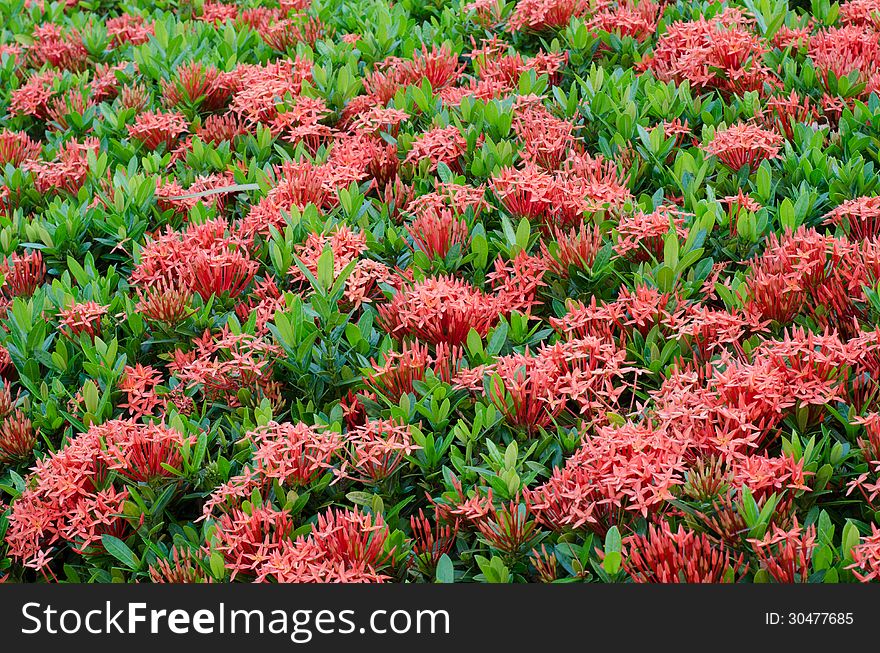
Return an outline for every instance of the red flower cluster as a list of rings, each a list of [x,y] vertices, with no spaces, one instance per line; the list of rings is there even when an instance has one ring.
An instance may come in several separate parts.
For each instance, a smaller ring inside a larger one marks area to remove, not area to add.
[[[178,432],[160,425],[143,425],[127,421],[113,420],[92,428],[73,439],[64,447],[37,462],[27,480],[27,488],[15,503],[10,516],[7,540],[11,553],[30,567],[40,570],[46,568],[57,545],[66,542],[79,553],[102,552],[101,536],[105,534],[120,536],[129,528],[122,507],[129,494],[124,483],[114,479],[118,477],[135,481],[147,481],[171,476],[161,463],[180,464],[180,449],[186,437]]]

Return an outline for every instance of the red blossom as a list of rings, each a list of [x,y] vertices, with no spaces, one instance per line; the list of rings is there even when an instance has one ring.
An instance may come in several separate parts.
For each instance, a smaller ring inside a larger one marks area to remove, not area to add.
[[[733,583],[748,570],[742,553],[737,557],[724,547],[715,543],[708,535],[690,530],[681,525],[674,533],[668,522],[662,521],[659,525],[649,524],[647,535],[631,535],[625,539],[623,569],[638,583]]]
[[[813,551],[817,545],[815,525],[812,525],[804,529],[799,526],[795,517],[793,528],[786,531],[776,526],[762,539],[749,539],[763,568],[777,583],[807,583],[810,571]]]
[[[147,150],[154,150],[163,144],[169,150],[178,140],[180,135],[188,131],[189,126],[183,114],[177,112],[167,113],[148,111],[137,114],[134,123],[128,126],[128,132],[132,138],[142,143]]]
[[[85,332],[92,339],[100,333],[100,325],[102,317],[107,314],[107,307],[100,305],[93,301],[87,301],[73,304],[66,309],[60,310],[58,314],[60,325],[66,329],[66,335],[76,337]]]
[[[778,157],[783,138],[778,134],[747,123],[741,123],[716,131],[712,139],[704,148],[708,154],[715,156],[735,172],[746,165],[753,172],[762,161]]]

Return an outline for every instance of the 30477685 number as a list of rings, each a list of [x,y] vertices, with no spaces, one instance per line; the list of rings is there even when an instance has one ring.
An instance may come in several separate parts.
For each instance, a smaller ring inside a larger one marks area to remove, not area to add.
[[[851,612],[790,612],[786,613],[774,612],[765,612],[765,624],[770,625],[852,625],[854,622],[854,614]]]

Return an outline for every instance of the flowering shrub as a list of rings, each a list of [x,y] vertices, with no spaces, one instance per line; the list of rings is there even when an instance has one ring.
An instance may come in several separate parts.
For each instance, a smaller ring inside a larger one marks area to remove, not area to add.
[[[0,579],[24,582],[866,582],[880,579],[880,258],[880,7],[875,0],[789,4],[780,0],[664,3],[647,0],[481,0],[444,3],[337,0],[91,3],[29,1],[0,7],[5,27],[0,44]]]

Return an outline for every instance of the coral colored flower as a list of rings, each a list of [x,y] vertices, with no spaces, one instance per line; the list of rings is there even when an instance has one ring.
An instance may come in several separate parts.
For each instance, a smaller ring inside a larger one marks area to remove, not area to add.
[[[809,576],[813,552],[817,544],[815,526],[812,525],[804,529],[799,526],[795,517],[793,527],[786,531],[776,526],[762,539],[749,539],[763,568],[777,583],[806,583]]]
[[[286,18],[269,23],[260,33],[261,38],[274,50],[284,53],[291,49],[295,50],[298,43],[302,42],[307,43],[313,47],[318,40],[323,37],[327,29],[326,25],[318,18],[295,14],[293,18]]]
[[[137,115],[133,124],[128,126],[129,135],[134,139],[142,143],[147,150],[155,150],[162,144],[167,149],[172,147],[183,133],[187,132],[189,127],[185,117],[179,112],[166,113],[147,111]]]
[[[652,257],[657,260],[662,260],[666,234],[673,232],[680,240],[687,237],[689,230],[684,226],[686,215],[673,205],[661,205],[649,214],[639,210],[632,214],[621,216],[616,228],[617,238],[613,251],[635,262],[650,261]]]
[[[145,317],[148,321],[164,323],[173,326],[183,321],[191,312],[190,304],[193,294],[188,287],[173,285],[163,280],[146,287],[137,289],[138,297],[136,308],[137,312]]]
[[[248,129],[243,125],[238,117],[234,114],[215,114],[207,117],[202,125],[196,129],[195,133],[203,142],[218,144],[224,141],[232,142],[238,136],[249,133]]]
[[[541,254],[549,272],[563,278],[568,278],[572,268],[582,271],[587,271],[591,269],[603,244],[602,232],[598,227],[584,223],[579,229],[575,229],[565,232],[554,226],[549,237],[541,240]]]
[[[20,254],[14,254],[8,259],[0,263],[0,271],[3,275],[4,279],[0,293],[9,300],[15,297],[27,297],[31,295],[43,284],[46,273],[46,267],[43,261],[42,254],[38,249]]]
[[[250,578],[256,575],[261,566],[271,558],[272,554],[281,551],[284,542],[288,541],[294,528],[290,513],[267,506],[257,506],[248,511],[236,509],[220,515],[207,544],[210,551],[219,552],[223,557],[226,568],[230,571],[232,580],[240,575]]]
[[[257,476],[265,481],[277,480],[283,487],[306,487],[323,473],[331,468],[331,460],[342,451],[344,440],[342,435],[331,430],[308,426],[302,423],[297,424],[270,422],[265,425],[247,433],[244,438],[256,446],[251,465],[252,469]]]
[[[83,43],[82,36],[76,29],[64,30],[59,26],[51,23],[45,23],[34,27],[33,42],[28,49],[28,57],[37,67],[46,62],[55,68],[63,70],[80,71],[86,67],[89,57],[88,51]]]
[[[454,170],[460,170],[458,159],[466,152],[467,143],[457,127],[453,126],[442,128],[438,127],[423,133],[416,137],[404,163],[417,163],[425,159],[430,160],[430,169],[435,170],[440,162],[444,163]]]
[[[526,549],[530,549],[536,542],[536,538],[539,534],[538,526],[528,504],[518,495],[498,507],[493,500],[492,491],[489,490],[488,496],[484,498],[478,494],[457,508],[452,510],[452,514],[460,516],[476,528],[481,540],[493,548],[507,555],[515,555]]]
[[[562,468],[556,468],[547,482],[528,492],[526,497],[539,522],[553,530],[588,528],[602,535],[612,526],[627,520],[633,513],[645,516],[660,510],[674,487],[683,484],[684,456],[687,445],[663,430],[658,430],[650,426],[628,423],[618,428],[601,426],[593,436],[585,437],[581,446]]]
[[[281,231],[286,224],[284,214],[289,212],[294,208],[302,210],[309,204],[322,208],[332,205],[334,201],[331,195],[331,184],[324,178],[325,166],[316,167],[308,161],[284,163],[278,170],[277,184],[266,196],[250,209],[249,213],[242,221],[241,226],[243,233],[249,237],[258,234],[269,235],[272,227]]]
[[[199,256],[210,258],[215,256],[224,261],[227,251],[246,251],[248,242],[241,235],[231,231],[225,219],[220,218],[189,226],[181,233],[168,228],[163,232],[152,234],[139,252],[131,278],[133,284],[139,286],[160,286],[164,288],[178,288],[196,292],[194,271],[192,265],[193,260]],[[225,282],[212,280],[212,273],[204,271],[206,284],[202,290],[213,287],[216,282],[225,288]],[[227,263],[234,267],[242,266],[240,271],[247,272],[251,264],[246,261],[238,263]],[[202,269],[197,263],[196,270]]]
[[[239,405],[239,392],[244,389],[256,397],[277,398],[277,389],[272,382],[272,374],[275,358],[280,352],[278,347],[262,338],[245,334],[234,334],[226,328],[214,334],[207,330],[202,337],[194,341],[194,348],[186,352],[178,349],[173,352],[168,368],[179,381],[190,389],[199,388],[209,401],[224,401],[231,406]]]
[[[733,583],[749,569],[742,553],[737,559],[730,551],[714,542],[708,535],[690,530],[681,525],[674,533],[668,522],[662,521],[658,525],[650,524],[646,535],[633,535],[625,538],[623,568],[637,583]]]
[[[329,247],[333,255],[333,274],[334,282],[349,264],[355,264],[345,282],[345,288],[341,307],[348,309],[356,309],[362,305],[383,298],[380,288],[381,283],[395,288],[400,286],[401,280],[394,272],[382,263],[368,259],[358,259],[367,246],[364,233],[353,231],[345,226],[341,226],[331,234],[311,233],[304,243],[296,246],[296,254],[300,262],[314,277],[318,277],[318,262],[325,249]],[[305,286],[309,283],[307,278],[298,265],[293,265],[288,272],[293,282]]]
[[[767,49],[760,37],[753,31],[754,21],[747,18],[741,8],[729,7],[710,19],[701,18],[691,22],[676,22],[668,26],[665,32],[660,36],[652,53],[642,64],[663,81],[690,82],[692,86],[701,91],[716,89],[726,96],[762,90],[765,83],[772,83],[771,73],[762,60]]]
[[[875,0],[850,0],[841,4],[840,11],[840,18],[842,23],[862,26],[876,29],[880,29],[880,4]]]
[[[174,107],[187,104],[192,106],[197,105],[204,111],[218,111],[225,107],[231,96],[230,92],[225,82],[225,75],[213,66],[206,66],[197,61],[178,66],[170,81],[163,80],[161,84],[163,104],[168,107]],[[182,129],[186,131],[186,124]]]
[[[288,94],[293,98],[299,95],[303,82],[311,79],[312,62],[297,57],[294,61],[281,60],[263,65],[249,64],[241,64],[227,76],[226,83],[233,93],[232,101],[230,105],[231,110],[249,123],[268,123],[279,114],[279,99]]]
[[[449,383],[457,372],[463,353],[459,347],[450,348],[443,343],[436,345],[436,355],[432,356],[427,346],[415,341],[402,344],[400,352],[389,351],[384,354],[382,365],[378,365],[375,360],[371,360],[373,368],[365,373],[364,382],[368,387],[396,401],[404,394],[415,392],[415,382],[424,380],[429,369],[438,378]]]
[[[514,31],[522,31],[526,29],[537,31],[542,31],[553,28],[563,28],[567,26],[572,17],[584,15],[589,8],[589,3],[584,0],[518,0],[513,13],[508,22],[509,30]]]
[[[118,387],[127,397],[126,402],[119,407],[126,409],[135,420],[143,416],[153,414],[156,408],[163,404],[155,389],[162,381],[162,374],[155,368],[137,363],[133,366],[126,366]]]
[[[114,423],[115,429],[114,437],[107,444],[108,468],[116,470],[123,476],[137,483],[148,483],[175,478],[174,473],[167,469],[165,465],[181,471],[183,467],[182,447],[185,443],[192,447],[196,441],[195,435],[185,436],[176,430],[159,424],[153,423],[143,425],[132,422],[119,421]]]
[[[258,270],[259,263],[237,249],[228,249],[217,252],[196,251],[190,262],[191,279],[190,284],[193,290],[197,293],[206,301],[213,295],[227,294],[231,297],[235,297],[242,293],[251,281]]]
[[[216,24],[221,24],[229,20],[235,20],[238,16],[238,6],[231,4],[209,1],[204,2],[201,9],[201,13],[193,17],[199,20]]]
[[[415,283],[398,290],[391,301],[379,307],[378,324],[387,332],[400,339],[409,334],[431,343],[447,343],[451,345],[459,345],[464,343],[470,330],[475,329],[481,336],[485,336],[498,320],[500,309],[495,298],[456,278],[441,276]]]
[[[858,287],[861,294],[862,281],[854,284],[847,280],[853,260],[852,246],[848,241],[821,234],[812,229],[802,227],[793,233],[786,233],[779,237],[774,233],[769,233],[763,255],[752,262],[747,273],[746,290],[746,312],[764,319],[771,319],[785,325],[801,312],[811,313],[822,325],[838,328],[852,326],[850,317],[859,313],[853,303],[851,285]]]
[[[34,142],[25,132],[15,132],[4,128],[0,135],[0,166],[5,167],[8,163],[17,166],[28,160],[38,158],[42,148],[40,142]]]
[[[435,522],[433,526],[420,507],[418,515],[413,514],[410,518],[410,524],[413,535],[413,562],[428,575],[435,570],[442,555],[449,553],[454,545],[458,529],[458,525],[441,524],[435,515]]]
[[[736,195],[720,198],[720,202],[728,207],[727,215],[729,222],[729,230],[732,237],[736,237],[738,232],[738,221],[742,216],[760,211],[764,207],[750,196],[744,194],[741,188]]]
[[[236,313],[242,322],[246,322],[252,314],[256,314],[255,331],[258,335],[266,334],[268,322],[273,321],[276,311],[284,309],[284,299],[273,278],[269,276],[255,282],[253,291],[247,298],[239,302],[235,308]]]
[[[429,210],[422,212],[407,226],[407,230],[420,250],[426,253],[429,257],[445,259],[451,248],[457,246],[462,250],[468,241],[468,230],[466,222],[452,213],[450,209],[440,209],[439,211]]]
[[[853,574],[862,582],[873,582],[880,578],[880,531],[876,524],[871,524],[871,535],[863,537],[857,545],[853,547],[851,552],[853,563],[846,568],[853,570]]]
[[[361,113],[355,117],[351,124],[352,131],[363,132],[370,134],[378,135],[378,133],[383,132],[396,136],[399,130],[400,124],[406,121],[410,118],[409,114],[403,110],[379,106],[375,106]]]
[[[60,73],[50,68],[41,72],[32,74],[23,84],[12,91],[10,97],[10,110],[13,115],[27,115],[39,119],[46,119],[48,104],[55,94],[54,84],[61,77]]]
[[[753,172],[762,161],[778,157],[783,138],[778,134],[747,123],[741,123],[716,132],[713,138],[704,148],[708,154],[715,156],[728,167],[736,171],[746,165]]]
[[[0,426],[0,463],[5,464],[18,462],[30,458],[37,441],[37,433],[28,417],[19,408],[13,408],[4,412]],[[5,394],[9,391],[4,389]]]
[[[875,64],[880,56],[880,35],[872,29],[866,29],[861,26],[851,24],[841,27],[833,27],[822,30],[811,37],[808,53],[813,62],[819,80],[831,95],[835,95],[836,84],[831,83],[832,78],[839,79],[855,73],[857,83],[866,84],[862,96],[880,88],[880,78]]]
[[[860,241],[877,238],[880,234],[880,195],[871,197],[860,197],[845,201],[826,215],[826,223],[843,227],[849,237]]]
[[[128,527],[122,506],[128,498],[128,490],[111,481],[112,471],[135,480],[170,476],[160,463],[179,463],[179,448],[185,436],[160,425],[141,425],[126,421],[114,420],[91,428],[86,432],[69,440],[64,446],[36,463],[27,479],[26,489],[13,505],[6,538],[10,554],[32,568],[45,571],[58,547],[67,546],[80,553],[102,552],[101,537],[106,534],[124,538]]]
[[[421,447],[413,443],[409,426],[389,420],[375,420],[355,427],[346,435],[348,468],[342,471],[349,477],[367,484],[374,484],[384,481],[393,475],[405,461],[405,457]]]
[[[542,106],[538,105],[516,112],[513,125],[518,137],[523,141],[523,148],[520,154],[523,160],[533,163],[547,170],[556,170],[566,157],[569,151],[575,144],[574,133],[575,125],[567,121],[558,119]]]
[[[356,510],[343,511],[331,509],[320,515],[309,536],[285,542],[278,551],[273,551],[268,560],[260,567],[258,581],[273,580],[284,583],[373,583],[384,582],[388,577],[377,570],[387,562],[386,542],[389,536],[388,528],[380,515],[366,515]]]
[[[41,161],[31,160],[25,163],[25,168],[33,172],[35,179],[35,186],[39,192],[46,193],[53,191],[62,190],[75,195],[85,182],[88,176],[88,153],[98,154],[99,144],[98,138],[88,137],[82,143],[72,140],[65,141],[59,148],[54,160],[48,161]]]
[[[637,2],[630,0],[622,0],[615,6],[602,9],[593,15],[587,22],[587,28],[592,31],[604,31],[622,36],[629,36],[640,42],[647,40],[656,30],[657,23],[662,11],[662,5],[648,0]]]
[[[414,52],[412,61],[404,64],[403,69],[411,81],[417,84],[422,79],[427,79],[435,93],[456,82],[464,68],[464,65],[459,64],[458,56],[452,52],[447,44],[443,44],[439,48],[434,44],[429,51],[427,46],[423,45],[420,51]]]
[[[80,303],[75,303],[66,309],[60,310],[58,314],[60,325],[66,329],[66,335],[76,337],[85,332],[92,339],[99,334],[101,319],[107,312],[107,307],[100,305],[93,301],[87,301]]]
[[[187,583],[212,583],[213,579],[203,570],[201,562],[193,551],[188,548],[173,546],[168,557],[159,558],[149,566],[150,580],[154,583],[172,583],[176,584]]]
[[[112,38],[116,45],[121,45],[125,43],[129,43],[133,45],[138,45],[149,41],[150,36],[154,34],[154,26],[150,23],[145,22],[144,18],[140,16],[128,14],[121,14],[119,16],[107,19],[105,23],[108,36]]]
[[[69,114],[85,114],[88,109],[95,105],[95,101],[80,90],[71,90],[64,94],[53,99],[47,108],[47,116],[53,125],[63,130],[71,128],[68,119]]]
[[[481,25],[488,27],[499,22],[502,10],[500,0],[473,0],[464,6],[463,11],[467,13],[472,13],[476,22]]]
[[[145,86],[141,84],[134,83],[125,85],[119,90],[118,101],[123,108],[130,108],[139,111],[143,110],[148,104],[150,100],[149,94]]]
[[[781,96],[768,98],[765,104],[765,111],[763,115],[763,121],[768,128],[779,132],[789,141],[794,141],[794,132],[796,124],[810,124],[818,118],[818,112],[808,97],[801,97],[793,90],[788,97]]]

